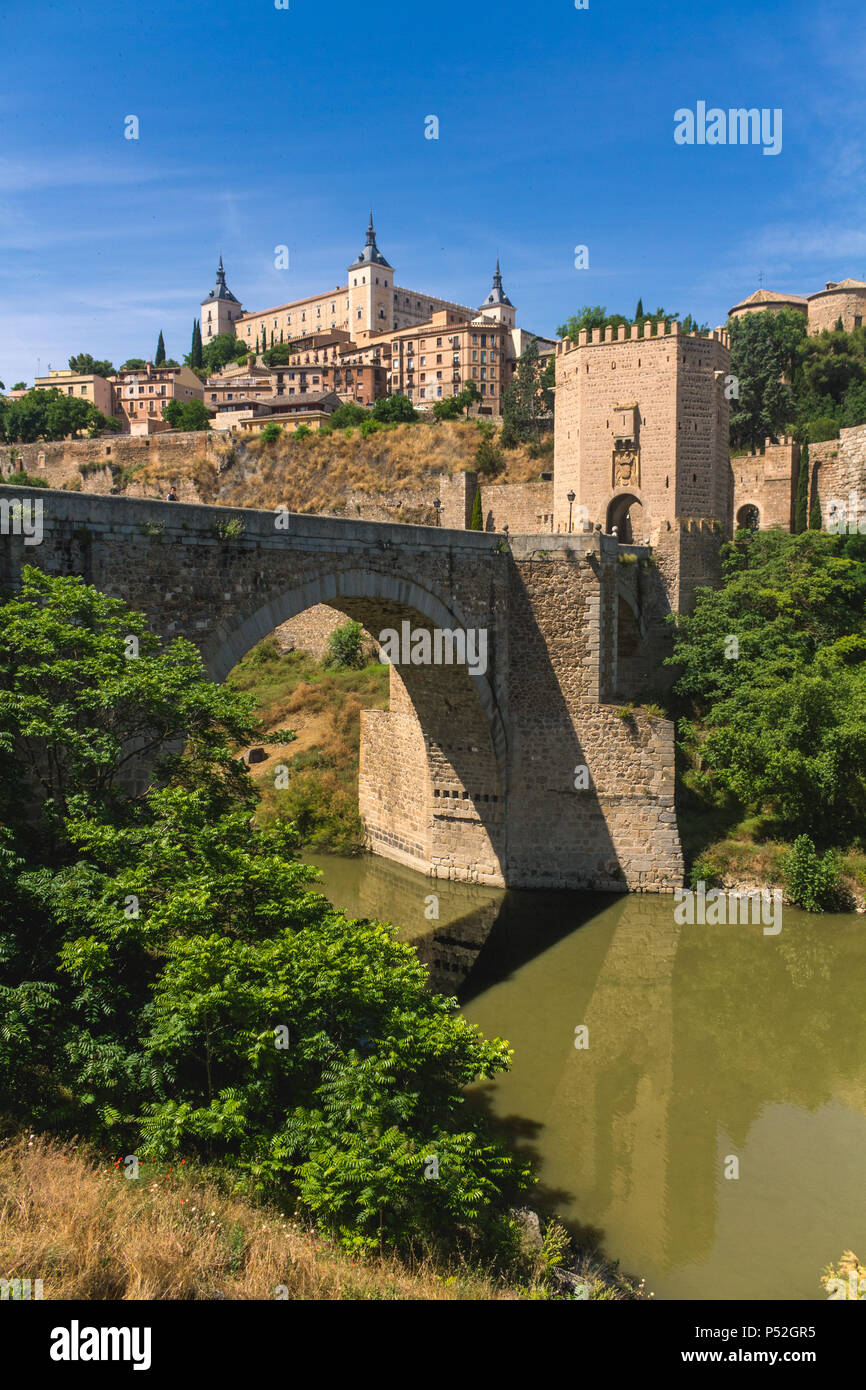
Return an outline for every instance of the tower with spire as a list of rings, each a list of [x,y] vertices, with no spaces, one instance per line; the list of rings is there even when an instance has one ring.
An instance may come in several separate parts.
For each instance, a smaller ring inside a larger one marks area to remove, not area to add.
[[[347,269],[349,310],[348,329],[356,341],[364,341],[373,335],[390,332],[395,325],[394,312],[394,269],[378,248],[371,209],[364,248]]]
[[[235,324],[243,312],[241,304],[227,287],[221,252],[220,254],[215,286],[201,304],[201,330],[203,343],[221,333],[236,333]]]
[[[478,313],[486,319],[501,323],[512,329],[516,323],[516,309],[503,290],[499,261],[497,257],[491,292],[483,304],[479,306]]]

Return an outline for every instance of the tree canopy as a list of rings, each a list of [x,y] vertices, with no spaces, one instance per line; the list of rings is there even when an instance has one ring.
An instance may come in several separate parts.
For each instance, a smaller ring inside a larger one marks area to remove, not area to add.
[[[103,359],[96,359],[86,352],[71,356],[68,360],[68,367],[76,372],[86,375],[93,374],[107,379],[115,374],[115,369],[110,361]]]
[[[700,589],[694,614],[679,618],[672,662],[680,669],[674,692],[685,702],[680,734],[701,768],[696,781],[707,797],[730,798],[747,811],[772,815],[788,835],[809,834],[819,843],[842,845],[862,829],[866,812],[866,537],[822,534],[811,530],[794,536],[773,530],[739,534],[723,551],[725,580],[720,591]]]
[[[0,437],[9,442],[33,442],[40,439],[59,440],[70,436],[74,438],[86,433],[91,436],[105,430],[117,430],[120,424],[111,417],[107,417],[91,403],[79,397],[70,396],[56,388],[30,390],[26,395],[15,401],[4,399],[0,404]]]

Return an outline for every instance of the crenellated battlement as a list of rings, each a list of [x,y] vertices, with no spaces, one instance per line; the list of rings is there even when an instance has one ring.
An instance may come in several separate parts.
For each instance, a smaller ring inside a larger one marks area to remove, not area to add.
[[[647,320],[643,323],[612,325],[594,329],[580,330],[577,343],[570,338],[564,338],[557,343],[557,355],[566,354],[581,347],[670,338],[685,338],[705,343],[716,342],[729,349],[730,345],[730,333],[721,327],[704,334],[700,333],[684,334],[678,320]]]

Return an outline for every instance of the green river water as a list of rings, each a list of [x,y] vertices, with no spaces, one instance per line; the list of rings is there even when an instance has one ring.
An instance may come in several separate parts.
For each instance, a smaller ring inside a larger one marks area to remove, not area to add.
[[[384,860],[365,858],[318,858],[326,894],[350,914],[394,921],[418,947],[436,989],[459,996],[465,1016],[515,1049],[512,1071],[472,1090],[470,1102],[486,1109],[513,1146],[532,1156],[539,1182],[526,1201],[559,1215],[573,1230],[596,1233],[606,1254],[645,1279],[657,1298],[824,1299],[819,1272],[849,1247],[866,1260],[866,917],[811,915],[786,906],[779,935],[764,935],[760,926],[677,926],[671,897],[504,891],[432,880]],[[575,1048],[575,1028],[588,1028],[588,1048]],[[430,893],[437,895],[439,920],[428,920]],[[739,1177],[725,1177],[730,1155],[739,1161]]]

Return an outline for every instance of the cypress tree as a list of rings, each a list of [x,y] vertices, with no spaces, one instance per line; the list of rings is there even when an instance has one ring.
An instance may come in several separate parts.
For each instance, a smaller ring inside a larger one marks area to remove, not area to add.
[[[821,509],[819,499],[816,493],[812,502],[809,520],[809,529],[813,531],[820,531],[822,528],[822,522]]]
[[[808,522],[809,474],[809,449],[808,440],[802,444],[797,485],[794,533],[801,533],[807,530]]]
[[[635,321],[639,321],[643,317],[644,311],[643,309],[642,298],[638,298],[635,314]]]
[[[160,330],[154,358],[154,365],[159,366],[165,361],[166,355],[163,335],[162,330]]]
[[[196,365],[200,367],[203,366],[203,345],[200,319],[197,323],[197,361]]]
[[[483,531],[483,518],[481,498],[481,490],[479,486],[475,492],[471,516],[470,529],[474,531]]]
[[[196,357],[197,335],[197,325],[198,321],[194,317],[190,346],[189,359],[191,368],[197,366]]]

